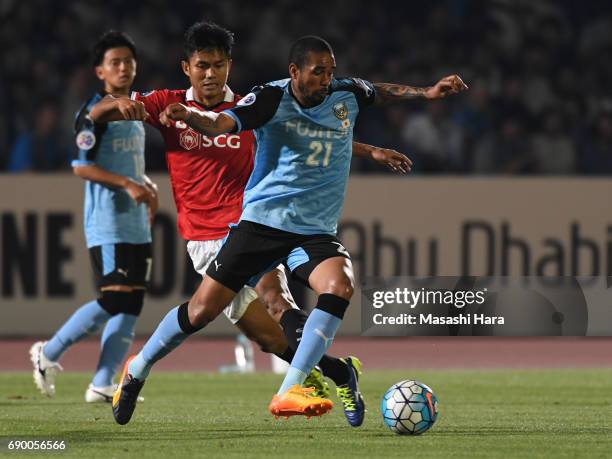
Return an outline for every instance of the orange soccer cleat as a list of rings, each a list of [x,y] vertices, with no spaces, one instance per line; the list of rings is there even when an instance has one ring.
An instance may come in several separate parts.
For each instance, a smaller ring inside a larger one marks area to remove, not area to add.
[[[282,417],[288,418],[289,416],[300,415],[305,416],[309,418],[313,416],[320,416],[326,413],[332,409],[333,403],[328,399],[313,396],[314,388],[310,387],[306,388],[296,384],[291,387],[284,393],[280,395],[274,395],[268,408],[271,414],[277,418]]]

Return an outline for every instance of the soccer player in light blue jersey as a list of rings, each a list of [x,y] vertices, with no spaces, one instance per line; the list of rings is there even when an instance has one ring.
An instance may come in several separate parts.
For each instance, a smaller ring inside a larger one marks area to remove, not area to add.
[[[151,236],[150,223],[157,206],[157,186],[145,175],[144,152],[144,130],[141,120],[118,123],[94,123],[88,115],[91,107],[106,95],[127,96],[136,74],[136,53],[134,44],[130,37],[120,32],[110,31],[103,35],[95,45],[93,55],[96,76],[103,82],[103,90],[92,96],[79,110],[75,124],[75,137],[78,150],[72,163],[74,174],[85,180],[84,229],[100,297],[80,306],[49,341],[34,343],[30,350],[35,384],[44,395],[55,395],[55,375],[61,368],[58,360],[69,347],[105,324],[101,339],[101,350],[95,375],[85,394],[86,402],[110,402],[115,388],[112,381],[133,340],[135,322],[142,309],[145,290],[151,271]]]
[[[128,422],[134,410],[136,398],[152,365],[177,346],[187,337],[215,319],[245,283],[254,283],[262,273],[284,261],[294,277],[306,284],[319,295],[317,305],[306,321],[301,340],[283,383],[268,408],[274,416],[318,416],[332,409],[332,402],[315,396],[301,385],[308,373],[329,347],[341,322],[353,293],[354,279],[350,256],[336,236],[337,222],[342,208],[352,153],[353,128],[359,111],[369,105],[421,98],[436,99],[467,89],[457,75],[444,78],[432,87],[422,88],[392,84],[375,84],[356,78],[334,79],[335,59],[331,46],[321,38],[309,36],[300,39],[292,46],[289,59],[290,78],[273,82],[258,88],[243,98],[234,108],[218,113],[202,111],[179,103],[171,104],[160,114],[160,121],[166,126],[180,120],[208,137],[254,129],[257,142],[254,169],[246,187],[240,222],[232,228],[223,246],[207,270],[204,280],[190,301],[180,306],[173,324],[163,323],[156,332],[158,339],[166,344],[153,360],[134,359],[126,368],[113,402],[114,417],[121,424]],[[345,413],[351,425],[358,426],[363,422],[365,405],[358,388],[358,368],[353,367],[345,396],[353,401],[345,406]]]

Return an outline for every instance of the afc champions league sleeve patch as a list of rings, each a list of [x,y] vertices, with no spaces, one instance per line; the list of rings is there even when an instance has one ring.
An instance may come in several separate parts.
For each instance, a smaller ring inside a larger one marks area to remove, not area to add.
[[[251,92],[241,99],[237,104],[237,106],[248,106],[253,104],[256,100],[256,96],[255,94]]]
[[[77,147],[81,150],[87,151],[91,149],[95,146],[96,142],[96,138],[94,133],[90,130],[82,130],[77,134],[76,139],[76,143]]]

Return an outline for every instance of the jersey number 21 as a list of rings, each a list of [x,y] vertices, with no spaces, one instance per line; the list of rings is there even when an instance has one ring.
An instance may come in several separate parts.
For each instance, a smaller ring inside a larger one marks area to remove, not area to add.
[[[321,166],[326,168],[329,164],[332,151],[332,143],[330,142],[312,141],[309,146],[312,153],[307,157],[306,161],[306,165],[316,167]],[[324,151],[323,156],[321,160],[320,155]]]

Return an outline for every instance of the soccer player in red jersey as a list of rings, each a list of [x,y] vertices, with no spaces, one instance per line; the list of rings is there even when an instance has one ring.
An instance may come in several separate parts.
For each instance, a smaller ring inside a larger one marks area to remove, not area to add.
[[[243,192],[253,167],[255,138],[251,131],[208,138],[180,122],[167,126],[160,124],[159,116],[169,104],[178,103],[201,110],[219,112],[241,104],[241,98],[226,85],[231,67],[231,49],[234,36],[228,31],[212,23],[196,23],[185,33],[185,58],[181,63],[183,71],[190,81],[191,87],[187,90],[158,90],[147,93],[133,93],[131,98],[106,98],[93,107],[90,116],[96,121],[144,119],[161,132],[166,144],[166,156],[178,217],[178,225],[181,236],[188,241],[187,247],[195,268],[202,276],[220,248],[231,224],[238,221],[241,213]],[[275,353],[284,360],[290,362],[298,343],[306,316],[296,305],[288,289],[283,265],[262,277],[255,289],[245,286],[225,311],[229,319],[248,337],[259,344],[264,351]],[[397,171],[407,172],[412,164],[409,159],[397,152],[354,143],[354,154],[369,157]],[[324,374],[334,381],[342,398],[342,387],[349,379],[347,360],[355,367],[360,368],[361,364],[354,356],[343,359],[324,356],[319,364]],[[146,364],[149,353],[168,353],[171,345],[163,349],[154,348],[152,338],[130,367],[141,367],[137,374],[143,381],[147,374]],[[316,372],[304,385],[315,385],[321,394],[329,390]],[[167,313],[176,317],[179,308],[186,308],[186,303]],[[116,418],[119,423],[129,422],[129,417]]]

